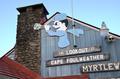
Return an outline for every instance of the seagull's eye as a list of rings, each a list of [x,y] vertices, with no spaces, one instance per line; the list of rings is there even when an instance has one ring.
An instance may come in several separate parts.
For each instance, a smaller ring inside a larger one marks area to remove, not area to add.
[[[57,22],[54,24],[57,25]]]

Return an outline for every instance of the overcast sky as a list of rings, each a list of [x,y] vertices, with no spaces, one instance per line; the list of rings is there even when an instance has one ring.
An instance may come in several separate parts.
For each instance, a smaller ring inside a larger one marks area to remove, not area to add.
[[[71,5],[72,0],[2,0],[0,6],[0,56],[1,56],[11,49],[12,48],[13,48],[16,42],[16,40],[17,16],[19,14],[16,8],[26,6],[35,4],[42,3],[44,4],[49,13],[48,17],[52,16],[55,12],[59,12],[67,14],[68,16],[72,16],[72,12]],[[100,27],[102,21],[105,21],[106,24],[110,30],[110,32],[112,32],[116,34],[120,35],[119,26],[120,28],[120,0],[73,0],[73,17],[80,20],[95,26],[98,27]]]

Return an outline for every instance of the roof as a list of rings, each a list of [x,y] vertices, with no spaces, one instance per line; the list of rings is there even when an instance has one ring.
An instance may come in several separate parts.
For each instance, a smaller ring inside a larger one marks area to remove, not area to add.
[[[82,21],[69,16],[67,16],[67,19],[73,20],[78,23],[82,25],[86,26],[93,29],[94,30],[100,31],[100,28],[95,26]],[[44,24],[45,24],[49,23],[52,18],[57,14],[60,14],[60,12],[57,12],[51,16]],[[114,34],[116,33],[109,32],[109,34],[114,36],[120,39],[120,35]]]
[[[14,78],[19,79],[41,79],[41,77],[38,73],[34,72],[23,65],[19,63],[14,60],[13,60],[9,57],[10,55],[15,53],[15,47],[17,46],[14,46],[11,50],[7,52],[4,56],[0,58],[0,75],[2,75]]]
[[[0,59],[0,75],[10,76],[11,77],[19,79],[41,79],[41,76],[39,74],[32,71],[26,67],[21,64],[17,63],[17,62],[10,59],[6,56],[4,56],[4,57]]]
[[[30,7],[35,8],[39,8],[43,7],[45,14],[48,15],[49,13],[45,7],[43,3],[39,3],[41,4],[37,4],[26,6],[17,8],[17,9],[20,13],[26,11],[27,8]]]

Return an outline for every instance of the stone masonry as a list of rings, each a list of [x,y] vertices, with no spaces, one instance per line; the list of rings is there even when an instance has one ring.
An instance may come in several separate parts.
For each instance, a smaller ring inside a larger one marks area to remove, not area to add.
[[[15,49],[16,55],[16,61],[22,64],[32,70],[36,72],[40,73],[41,54],[40,51],[41,50],[40,47],[40,31],[35,31],[33,28],[33,27],[35,23],[39,23],[43,24],[47,19],[46,16],[48,13],[46,9],[43,4],[35,4],[37,5],[32,5],[24,7],[17,8],[17,10],[18,10],[20,14],[18,16],[17,29],[16,44],[16,51]]]

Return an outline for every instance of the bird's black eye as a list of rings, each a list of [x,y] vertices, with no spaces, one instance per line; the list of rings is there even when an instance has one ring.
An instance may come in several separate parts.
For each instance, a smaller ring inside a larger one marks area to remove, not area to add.
[[[54,24],[57,25],[57,22]]]

